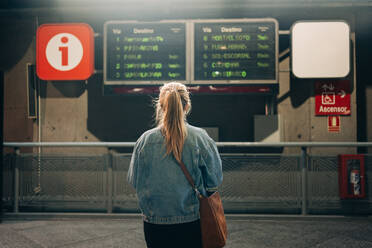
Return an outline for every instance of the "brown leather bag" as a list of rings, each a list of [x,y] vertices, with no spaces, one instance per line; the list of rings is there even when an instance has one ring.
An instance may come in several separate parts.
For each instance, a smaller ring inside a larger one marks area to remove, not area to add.
[[[227,238],[227,229],[222,202],[218,191],[214,192],[213,194],[208,197],[203,196],[198,190],[195,186],[195,184],[191,176],[186,167],[182,161],[180,161],[179,164],[188,181],[198,195],[200,206],[199,210],[200,214],[201,232],[203,248],[220,248],[225,246]]]

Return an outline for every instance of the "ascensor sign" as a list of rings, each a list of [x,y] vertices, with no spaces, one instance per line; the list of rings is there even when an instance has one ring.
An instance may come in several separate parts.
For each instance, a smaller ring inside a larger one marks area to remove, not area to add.
[[[315,115],[351,115],[350,104],[350,80],[342,80],[340,81],[327,81],[315,82]]]

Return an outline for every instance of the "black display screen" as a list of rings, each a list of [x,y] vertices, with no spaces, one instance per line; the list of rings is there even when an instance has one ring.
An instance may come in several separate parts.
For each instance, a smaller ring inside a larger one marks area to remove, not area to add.
[[[106,62],[106,82],[124,84],[129,81],[135,81],[131,84],[141,81],[171,81],[175,80],[182,81],[186,80],[186,46],[185,23],[114,23],[106,23],[106,45],[105,50]]]
[[[276,58],[277,54],[276,49],[276,23],[273,21],[269,22],[209,22],[203,22],[195,23],[194,30],[194,81],[202,80],[215,81],[222,80],[226,81],[233,80],[245,81],[254,80],[276,80]]]

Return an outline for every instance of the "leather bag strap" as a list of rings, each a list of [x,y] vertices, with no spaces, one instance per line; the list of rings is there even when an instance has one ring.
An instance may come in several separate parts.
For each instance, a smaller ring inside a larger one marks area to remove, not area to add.
[[[192,187],[196,192],[198,195],[199,197],[200,193],[196,187],[191,175],[190,174],[185,165],[182,161],[178,161],[179,164],[187,180]]]

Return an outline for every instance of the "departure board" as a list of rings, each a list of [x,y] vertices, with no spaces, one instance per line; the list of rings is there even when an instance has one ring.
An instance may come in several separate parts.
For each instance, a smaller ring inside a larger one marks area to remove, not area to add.
[[[148,23],[124,22],[109,22],[105,24],[105,47],[104,62],[105,84],[161,84],[166,81],[186,81],[186,31],[184,22]]]
[[[217,82],[219,81],[227,83],[235,82],[242,83],[246,82],[249,83],[277,83],[277,23],[274,19],[264,19],[253,20],[246,19],[230,21],[219,20],[209,21],[196,21],[194,24],[194,61],[193,80],[202,83]]]

